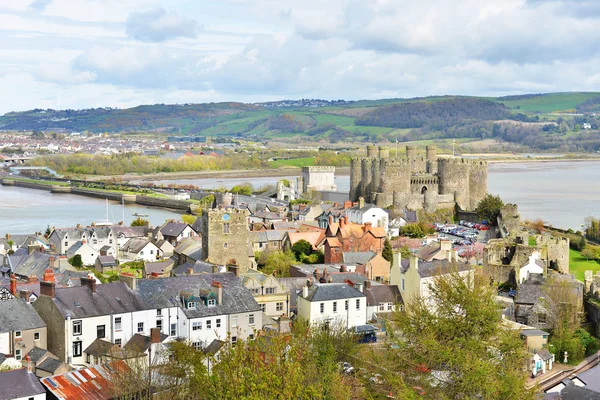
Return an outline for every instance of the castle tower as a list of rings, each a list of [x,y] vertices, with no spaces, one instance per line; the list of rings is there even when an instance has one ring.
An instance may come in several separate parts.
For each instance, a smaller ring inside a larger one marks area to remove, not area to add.
[[[377,146],[373,145],[368,145],[367,148],[367,157],[370,158],[377,158],[378,156],[378,151]]]
[[[372,167],[373,161],[378,161],[370,158],[362,158],[362,168],[361,166],[362,173],[362,177],[360,186],[360,190],[362,195],[367,202],[371,202],[372,180]]]
[[[202,259],[213,264],[224,266],[233,262],[240,267],[240,272],[245,272],[252,266],[248,256],[249,242],[249,231],[248,224],[249,210],[225,209],[204,209],[202,215],[201,229],[202,241]]]
[[[359,200],[357,199],[365,194],[361,192],[362,169],[362,163],[361,158],[352,158],[350,162],[350,187],[349,200],[354,202]]]
[[[385,146],[380,146],[379,149],[379,158],[381,159],[385,159],[389,158],[389,147]]]
[[[412,159],[416,159],[417,155],[417,151],[416,146],[410,145],[408,146],[406,146],[406,151],[407,159],[412,160]]]
[[[426,167],[427,173],[432,174],[438,173],[437,172],[437,159],[438,161],[436,147],[435,145],[429,145],[427,146],[426,147]]]
[[[479,203],[487,194],[488,175],[487,168],[487,161],[472,161],[469,179],[469,195],[470,209],[475,209]]]
[[[441,195],[454,195],[455,201],[461,209],[466,210],[470,209],[470,203],[468,194],[469,184],[467,179],[470,175],[470,170],[468,167],[468,161],[463,159],[453,159],[445,158],[438,161],[439,191]]]

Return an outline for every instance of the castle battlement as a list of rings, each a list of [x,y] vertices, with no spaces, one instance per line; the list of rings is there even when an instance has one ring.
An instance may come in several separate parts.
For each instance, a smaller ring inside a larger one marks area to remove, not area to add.
[[[472,165],[487,166],[487,161],[474,159],[456,158],[439,158],[438,161],[439,164],[462,165]]]
[[[333,166],[304,166],[306,167],[302,167],[302,171],[313,172],[335,172],[335,167]]]

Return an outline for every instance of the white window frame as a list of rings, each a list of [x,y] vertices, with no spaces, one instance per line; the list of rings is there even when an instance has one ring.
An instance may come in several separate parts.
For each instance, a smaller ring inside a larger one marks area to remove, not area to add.
[[[198,330],[202,330],[202,321],[193,321],[192,324],[192,329],[193,331]]]
[[[144,322],[138,322],[137,325],[137,333],[143,333],[144,331]]]
[[[82,321],[80,320],[74,320],[76,321],[72,321],[73,325],[73,336],[78,336],[82,335]],[[75,328],[78,327],[78,329]]]
[[[255,323],[255,318],[254,314],[249,314],[249,325],[254,325]]]
[[[122,318],[120,317],[115,317],[114,321],[115,331],[121,331],[122,329]]]

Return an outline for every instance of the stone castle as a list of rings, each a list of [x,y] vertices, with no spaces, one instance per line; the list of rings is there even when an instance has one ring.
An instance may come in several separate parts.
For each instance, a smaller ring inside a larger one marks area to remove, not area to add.
[[[434,212],[436,209],[458,207],[463,210],[474,210],[487,193],[487,162],[460,158],[438,158],[435,146],[426,146],[426,156],[418,155],[416,146],[406,146],[406,158],[389,158],[389,147],[369,145],[367,149],[367,157],[352,158],[351,162],[350,181],[350,200],[354,202],[363,196],[366,202],[373,203],[382,208],[393,207],[400,210],[404,209],[415,210],[423,209],[428,212]]]

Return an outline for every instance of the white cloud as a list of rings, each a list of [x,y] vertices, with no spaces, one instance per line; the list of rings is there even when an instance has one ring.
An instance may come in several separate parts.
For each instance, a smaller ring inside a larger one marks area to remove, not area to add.
[[[188,38],[195,38],[199,28],[198,23],[195,19],[188,18],[176,12],[172,11],[167,12],[164,8],[157,8],[152,10],[143,12],[135,12],[131,13],[126,22],[126,31],[129,37],[145,42],[160,42],[181,37]]]

